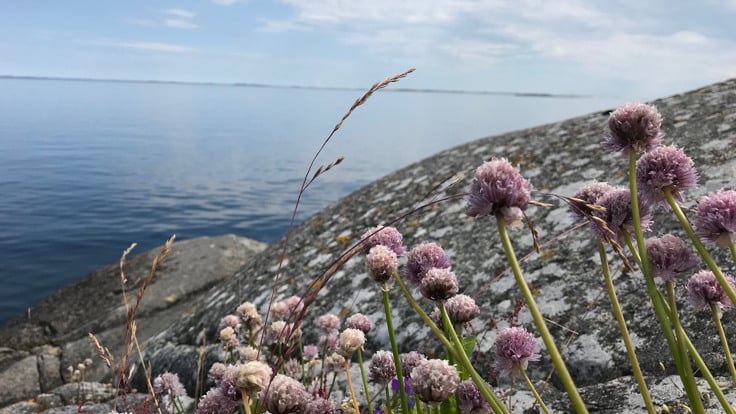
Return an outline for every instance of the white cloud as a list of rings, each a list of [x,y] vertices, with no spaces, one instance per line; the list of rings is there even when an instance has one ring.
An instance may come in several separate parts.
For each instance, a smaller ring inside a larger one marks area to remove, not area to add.
[[[165,19],[163,23],[164,26],[171,28],[183,29],[192,30],[199,28],[198,24],[193,23],[189,20],[179,19]]]
[[[593,77],[605,80],[651,81],[666,84],[691,83],[693,79],[719,80],[733,75],[736,64],[736,37],[718,37],[703,23],[694,23],[686,15],[687,7],[678,12],[684,16],[676,15],[666,0],[643,2],[636,0],[613,0],[609,2],[592,2],[581,0],[411,0],[400,1],[388,0],[281,0],[294,9],[294,18],[279,20],[265,20],[261,30],[274,31],[308,30],[325,32],[340,42],[359,46],[359,50],[389,59],[400,58],[444,64],[448,56],[457,59],[450,64],[487,66],[506,58],[523,58],[531,62],[545,61],[571,65]],[[709,12],[717,13],[723,7],[722,3]],[[726,5],[736,5],[736,0],[726,0]],[[702,6],[694,5],[698,12],[702,12]]]
[[[165,10],[165,13],[174,16],[184,19],[190,19],[195,17],[196,15],[195,13],[188,10],[177,8],[171,8],[173,9],[169,9]]]
[[[193,53],[198,52],[197,48],[175,44],[158,42],[123,42],[102,40],[104,41],[80,41],[80,43],[98,46],[130,49],[155,52],[176,53]]]

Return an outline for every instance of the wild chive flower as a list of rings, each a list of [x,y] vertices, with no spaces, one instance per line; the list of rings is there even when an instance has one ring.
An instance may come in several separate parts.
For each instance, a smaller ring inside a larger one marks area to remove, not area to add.
[[[466,215],[476,218],[492,215],[501,218],[509,225],[515,225],[520,224],[523,217],[523,212],[529,203],[531,196],[532,185],[520,175],[518,171],[505,159],[496,159],[486,162],[477,168],[471,187],[470,193],[466,198]]]
[[[331,334],[329,335],[321,335],[318,340],[318,345],[319,349],[323,351],[326,356],[336,351],[338,344],[338,338],[336,334]]]
[[[255,397],[259,392],[267,387],[270,381],[272,373],[272,369],[266,364],[259,361],[251,361],[244,364],[237,365],[238,368],[235,380],[235,384],[241,392],[251,397]]]
[[[422,354],[415,351],[411,351],[411,352],[400,354],[400,364],[402,373],[405,377],[409,377],[415,368],[428,359]]]
[[[340,334],[339,341],[339,347],[341,354],[349,358],[353,353],[362,348],[365,343],[365,335],[362,331],[357,329],[347,328]]]
[[[695,229],[699,237],[721,248],[728,248],[730,244],[736,241],[736,191],[727,191],[723,190],[713,194],[703,197],[698,201],[697,213],[694,221]]]
[[[362,331],[366,334],[371,330],[372,324],[368,317],[361,313],[356,313],[347,318],[344,325],[348,328],[358,329]]]
[[[407,255],[407,262],[405,271],[405,275],[408,281],[418,287],[428,271],[433,268],[446,269],[451,269],[451,261],[442,248],[437,243],[423,243],[412,249]]]
[[[413,391],[415,396],[425,403],[439,403],[444,401],[448,398],[455,392],[460,381],[459,375],[455,367],[448,364],[446,360],[430,359],[417,366],[411,373],[409,383]]]
[[[180,382],[177,374],[168,372],[164,372],[156,377],[153,382],[153,387],[155,395],[159,398],[163,397],[164,395],[168,395],[172,398],[178,398],[186,395],[186,391],[184,387]]]
[[[396,371],[393,353],[384,350],[380,350],[373,354],[370,370],[370,378],[374,381],[381,384],[388,384],[396,375]]]
[[[372,247],[366,257],[366,261],[369,272],[374,280],[379,283],[387,282],[398,268],[398,260],[395,252],[388,247],[383,245],[377,245]]]
[[[709,271],[702,271],[695,274],[688,280],[686,288],[688,303],[694,308],[698,310],[707,310],[711,309],[711,305],[715,305],[719,311],[723,309],[733,308],[733,305],[713,273]],[[730,286],[736,288],[736,281],[729,275],[724,275]]]
[[[223,393],[223,389],[216,387],[209,390],[200,400],[197,406],[197,414],[212,414],[233,413],[240,402],[231,398]]]
[[[604,221],[617,240],[623,239],[624,231],[632,233],[634,229],[633,218],[631,207],[631,197],[629,189],[614,189],[602,196],[596,203],[606,210],[603,212],[597,212],[593,214]],[[643,229],[648,230],[651,220],[650,209],[648,205],[640,202],[639,208],[641,225]],[[595,235],[601,238],[606,238],[612,235],[599,225],[593,227]]]
[[[334,414],[336,410],[333,401],[329,400],[319,397],[318,397],[308,402],[302,414]]]
[[[246,302],[237,307],[236,314],[240,317],[244,324],[246,328],[251,329],[255,329],[259,328],[262,324],[262,319],[260,314],[254,304],[249,302]]]
[[[503,330],[498,333],[495,341],[496,355],[495,367],[504,375],[512,375],[522,370],[526,370],[529,361],[538,361],[540,357],[536,352],[536,341],[533,335],[525,330],[523,327],[511,327]]]
[[[316,323],[317,326],[320,331],[325,334],[338,333],[340,326],[340,320],[335,314],[327,313],[317,318]]]
[[[698,265],[698,260],[683,240],[676,236],[668,234],[658,238],[652,238],[647,244],[647,252],[654,276],[662,278],[665,282],[675,282],[675,276],[693,268]]]
[[[363,243],[363,250],[366,254],[374,247],[378,245],[382,245],[387,247],[393,251],[398,256],[405,254],[405,249],[403,245],[403,236],[396,228],[392,227],[377,226],[367,230],[361,238],[365,240]]]
[[[253,347],[249,346],[243,346],[237,348],[238,358],[243,363],[251,361],[256,361],[259,357],[259,353],[257,349]]]
[[[482,396],[472,379],[467,379],[459,384],[457,389],[460,405],[460,410],[461,414],[487,414],[491,412],[491,408],[487,401]]]
[[[458,291],[458,284],[457,279],[454,273],[448,269],[443,269],[433,268],[428,270],[425,276],[421,281],[420,286],[420,292],[428,299],[436,301],[444,301],[456,295]]]
[[[306,361],[311,361],[317,359],[319,355],[319,349],[317,346],[313,345],[305,345],[303,351],[303,356]]]
[[[480,314],[480,310],[473,298],[463,294],[459,294],[447,300],[445,306],[449,318],[453,325],[460,325],[471,321]]]
[[[220,324],[220,328],[222,329],[226,327],[230,327],[234,329],[235,331],[239,330],[241,325],[241,321],[239,317],[235,315],[227,315],[221,319]]]
[[[208,376],[214,383],[218,385],[223,379],[226,368],[224,364],[217,362],[213,364],[208,372]]]
[[[603,195],[616,188],[604,182],[594,182],[585,186],[572,196],[571,205],[570,203],[571,216],[574,221],[582,220],[590,215],[591,209],[587,205],[596,205],[598,201]],[[583,201],[581,205],[577,200]]]
[[[271,308],[271,312],[272,316],[276,319],[286,319],[301,312],[303,308],[303,303],[301,299],[297,296],[292,296],[284,300],[274,303]]]
[[[267,410],[273,414],[290,414],[302,412],[310,400],[310,396],[303,385],[298,381],[285,375],[277,374],[271,381],[270,385],[261,392],[260,401]]]
[[[300,380],[302,375],[302,365],[297,359],[291,358],[284,363],[284,370],[285,374],[294,379]]]
[[[291,341],[297,341],[301,336],[302,332],[300,328],[294,329],[294,324],[287,323],[282,320],[272,322],[267,331],[267,338],[270,343],[275,344],[286,344]]]
[[[650,151],[661,144],[663,134],[660,129],[662,120],[661,116],[654,106],[639,103],[625,105],[612,112],[608,120],[609,133],[604,137],[603,146],[615,152],[622,152],[623,156],[628,156],[631,151],[638,153]]]
[[[638,188],[643,200],[647,204],[654,205],[665,200],[664,189],[669,190],[677,200],[682,200],[682,193],[697,188],[698,177],[692,160],[686,155],[682,149],[671,146],[662,146],[644,154],[636,163],[636,176]]]
[[[324,364],[326,372],[330,373],[336,373],[340,372],[344,370],[345,362],[346,361],[344,357],[338,353],[333,353],[325,358]]]

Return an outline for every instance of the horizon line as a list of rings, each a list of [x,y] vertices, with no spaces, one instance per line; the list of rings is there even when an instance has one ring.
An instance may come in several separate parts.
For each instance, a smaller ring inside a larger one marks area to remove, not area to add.
[[[101,78],[71,77],[18,75],[0,75],[0,79],[21,80],[88,82],[115,83],[160,84],[241,87],[284,89],[324,90],[337,91],[364,91],[366,88],[331,86],[301,85],[287,85],[247,82],[220,82],[198,81],[152,80]],[[597,96],[581,94],[564,94],[533,92],[520,92],[452,89],[418,88],[400,88],[383,89],[380,91],[391,92],[414,93],[453,94],[486,95],[546,98],[595,98]]]

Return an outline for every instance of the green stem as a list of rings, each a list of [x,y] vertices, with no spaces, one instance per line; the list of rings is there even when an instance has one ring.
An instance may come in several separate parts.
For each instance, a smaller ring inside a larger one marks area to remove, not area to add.
[[[410,305],[435,335],[440,340],[447,351],[457,359],[468,373],[481,394],[491,407],[495,413],[508,413],[501,402],[485,381],[475,369],[467,358],[461,359],[456,347],[447,339],[443,333],[423,310],[414,299],[409,289],[397,273],[394,273],[394,278],[397,284],[401,289]],[[458,349],[464,349],[461,345]]]
[[[736,385],[736,369],[726,336],[721,321],[721,314],[720,310],[716,304],[711,304],[711,308],[714,321],[716,325],[719,335],[725,354],[727,363],[734,385]]]
[[[528,387],[534,396],[536,400],[540,406],[546,414],[550,414],[549,410],[541,398],[533,384],[529,378],[525,370],[521,369],[522,376],[523,376]]]
[[[368,410],[368,414],[373,414],[373,411],[370,394],[369,394],[367,378],[365,372],[362,355],[362,350],[358,348],[357,355],[363,384],[363,388],[365,395]]]
[[[388,386],[384,386],[385,393],[386,397],[386,414],[392,414],[391,403],[392,405],[391,397]],[[373,413],[368,413],[371,414]]]
[[[711,390],[715,395],[724,410],[725,413],[736,413],[730,403],[726,398],[723,392],[705,363],[697,351],[687,335],[684,337],[688,350],[696,365],[700,371],[701,375],[705,378],[709,385]]]
[[[386,317],[386,322],[393,354],[396,372],[398,381],[402,413],[406,414],[409,413],[408,406],[408,400],[405,389],[403,374],[401,370],[400,359],[393,326],[392,321],[388,290],[386,286],[382,287],[384,309]]]
[[[688,235],[699,254],[710,270],[714,275],[723,288],[732,303],[736,304],[736,292],[726,279],[716,263],[696,234],[668,187],[663,189],[665,198]],[[736,253],[732,251],[736,258]]]
[[[690,400],[694,407],[692,407],[696,413],[704,413],[705,411],[700,394],[697,388],[690,360],[684,338],[685,334],[684,330],[680,322],[675,297],[674,282],[667,281],[665,284],[670,308],[671,318],[675,332],[681,358],[681,363],[685,376],[689,380],[685,382],[683,377],[683,383],[689,396],[694,396],[698,398]]]
[[[631,340],[623,313],[617,297],[611,275],[606,253],[605,248],[602,242],[598,239],[597,243],[606,286],[616,320],[617,320],[632,368],[635,377],[647,410],[648,414],[655,414],[656,411],[638,361],[634,346]]]
[[[504,220],[499,217],[496,220],[499,233],[502,243],[516,280],[518,286],[521,291],[528,309],[529,309],[538,330],[549,353],[558,375],[577,413],[588,413],[587,409],[568,371],[560,353],[555,344],[554,340],[547,327],[543,317],[537,306],[531,291],[524,278],[517,260],[506,229]]]

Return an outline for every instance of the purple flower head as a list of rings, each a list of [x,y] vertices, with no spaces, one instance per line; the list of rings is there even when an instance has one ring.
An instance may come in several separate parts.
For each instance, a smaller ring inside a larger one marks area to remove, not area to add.
[[[460,405],[461,414],[487,414],[491,413],[491,408],[487,401],[482,396],[472,379],[467,379],[459,384],[457,389]]]
[[[218,386],[223,379],[226,367],[223,363],[215,362],[211,367],[208,373],[208,378],[213,381]]]
[[[289,342],[298,340],[302,335],[301,329],[295,328],[294,324],[288,323],[282,320],[272,322],[267,331],[267,338],[270,344],[288,344]]]
[[[318,340],[318,348],[323,351],[326,356],[334,352],[335,352],[338,346],[338,338],[337,334],[331,334],[329,335],[321,335]]]
[[[505,159],[496,159],[486,162],[477,168],[471,187],[470,193],[466,198],[466,214],[477,219],[491,214],[500,218],[510,225],[515,225],[520,223],[531,196],[532,185],[520,175],[518,171]]]
[[[631,151],[638,153],[650,151],[661,144],[663,134],[660,129],[662,117],[654,106],[638,103],[625,105],[613,111],[609,117],[608,123],[609,133],[604,137],[603,146],[612,151],[620,152],[627,157]]]
[[[344,325],[348,328],[358,329],[362,331],[366,334],[371,330],[372,324],[368,317],[361,313],[356,313],[347,318]]]
[[[333,401],[329,400],[319,397],[318,397],[308,402],[302,414],[334,414],[336,410]]]
[[[480,314],[480,310],[473,298],[463,294],[459,294],[447,300],[445,306],[449,318],[453,325],[460,325],[469,322],[475,318]]]
[[[407,255],[407,261],[405,273],[407,280],[415,286],[419,286],[429,270],[433,268],[446,269],[451,269],[451,261],[442,248],[437,243],[423,243],[412,249]]]
[[[335,334],[339,332],[340,324],[340,319],[335,315],[331,313],[327,313],[317,318],[316,323],[318,329],[324,334]]]
[[[240,402],[231,398],[223,393],[222,388],[216,387],[209,390],[200,400],[197,406],[197,414],[212,414],[233,413]]]
[[[659,238],[652,238],[647,244],[647,255],[652,266],[652,270],[655,277],[660,277],[667,282],[675,282],[675,276],[691,269],[698,265],[698,260],[683,240],[673,235],[668,234]]]
[[[268,386],[272,373],[272,369],[265,363],[258,361],[251,361],[244,364],[236,365],[238,367],[237,376],[235,379],[235,384],[241,392],[246,394],[251,397],[255,397],[255,395]]]
[[[278,373],[271,381],[270,385],[260,393],[260,401],[268,411],[274,414],[288,414],[301,413],[304,409],[310,400],[310,396],[302,383],[290,377]]]
[[[230,327],[234,329],[235,331],[239,330],[239,329],[241,325],[241,321],[239,317],[235,315],[227,315],[221,319],[220,324],[220,329],[224,329],[226,327]]]
[[[417,366],[412,372],[410,378],[409,383],[415,395],[422,401],[426,403],[439,403],[444,401],[448,398],[455,392],[460,381],[459,375],[455,367],[448,364],[446,360],[430,359]]]
[[[361,238],[365,240],[363,243],[363,251],[367,254],[375,245],[382,245],[387,247],[393,251],[398,256],[405,254],[405,249],[403,245],[403,236],[396,228],[392,227],[377,226],[368,230]]]
[[[644,154],[636,163],[636,176],[639,192],[645,204],[655,205],[665,200],[664,191],[668,189],[677,200],[682,200],[682,194],[689,190],[697,188],[698,177],[692,160],[686,155],[682,149],[671,146],[662,146]]]
[[[181,397],[186,395],[186,391],[184,387],[180,382],[177,374],[175,373],[165,372],[156,377],[153,382],[153,387],[155,395],[159,398],[163,397],[164,395],[168,395],[173,398]]]
[[[536,342],[534,336],[522,327],[511,327],[500,331],[497,336],[495,341],[496,353],[496,361],[495,366],[503,375],[512,375],[521,370],[526,370],[529,361],[538,361],[540,357],[536,352]]]
[[[375,352],[372,358],[370,370],[370,379],[380,384],[388,384],[396,375],[396,370],[393,355],[393,353],[387,351],[382,350]]]
[[[228,365],[225,370],[222,381],[219,385],[223,392],[223,394],[235,400],[239,400],[241,398],[241,394],[240,390],[236,384],[239,373],[239,369],[241,365]]]
[[[400,354],[400,362],[402,373],[405,377],[409,377],[415,368],[428,359],[422,354],[415,351],[411,351],[411,352]]]
[[[604,195],[610,191],[616,188],[604,182],[594,182],[584,187],[576,193],[573,196],[570,204],[571,216],[574,221],[582,220],[583,219],[590,215],[591,210],[590,205],[596,205],[598,200]]]
[[[398,259],[396,254],[389,247],[382,245],[373,246],[366,257],[366,261],[369,272],[374,280],[379,283],[387,282],[398,269]]]
[[[718,281],[713,273],[709,271],[702,271],[695,274],[688,280],[686,288],[688,303],[694,308],[698,310],[704,310],[711,309],[711,306],[715,306],[719,312],[723,309],[733,308],[733,305],[721,285]],[[728,283],[732,288],[736,288],[736,281],[729,275],[724,275]]]
[[[455,274],[449,269],[432,268],[427,271],[425,277],[421,280],[420,287],[420,292],[428,299],[436,301],[444,301],[456,295],[458,291],[458,283]]]
[[[408,406],[409,408],[413,407],[415,403],[414,398],[414,393],[410,385],[410,378],[405,376],[404,377],[404,390],[408,398]],[[399,385],[398,378],[391,379],[391,388],[394,393],[397,394],[399,393]]]
[[[303,356],[306,361],[311,361],[316,359],[319,355],[319,348],[315,345],[305,345],[304,348],[303,352]]]
[[[712,243],[721,248],[728,248],[736,239],[736,191],[720,191],[715,193],[701,198],[698,203],[697,212],[694,223],[697,234],[706,241]]]
[[[288,376],[295,379],[300,380],[302,376],[303,367],[301,363],[297,359],[291,358],[284,363],[284,373]]]
[[[595,216],[603,220],[606,224],[609,230],[613,232],[613,236],[599,225],[594,225],[593,229],[596,236],[602,238],[613,237],[617,240],[622,240],[624,232],[632,233],[634,229],[633,219],[631,207],[631,195],[629,189],[614,189],[602,196],[596,203],[606,210],[603,212],[596,212]],[[648,205],[640,202],[639,205],[640,218],[642,229],[648,230],[651,220],[650,209]]]

